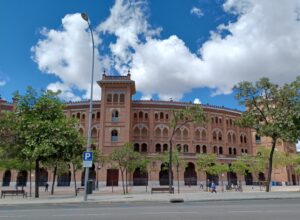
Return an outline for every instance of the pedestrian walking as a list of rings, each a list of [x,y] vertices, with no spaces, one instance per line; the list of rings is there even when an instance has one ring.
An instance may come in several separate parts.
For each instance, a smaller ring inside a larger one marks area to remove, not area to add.
[[[214,193],[214,192],[217,193],[216,189],[216,185],[213,181],[211,184],[211,192]]]
[[[48,191],[49,184],[47,182],[45,185],[45,192],[49,192]]]

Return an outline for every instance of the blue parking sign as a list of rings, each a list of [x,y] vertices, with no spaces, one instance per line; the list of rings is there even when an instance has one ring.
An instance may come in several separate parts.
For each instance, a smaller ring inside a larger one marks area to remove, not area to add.
[[[84,152],[83,157],[83,161],[92,161],[93,159],[93,152]]]

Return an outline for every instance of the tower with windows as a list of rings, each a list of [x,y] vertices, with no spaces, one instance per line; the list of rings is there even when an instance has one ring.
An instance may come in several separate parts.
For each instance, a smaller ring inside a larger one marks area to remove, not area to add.
[[[100,85],[102,93],[101,96],[101,115],[105,116],[100,118],[100,147],[104,153],[108,154],[112,152],[115,147],[120,147],[125,143],[130,141],[131,115],[131,103],[132,97],[135,93],[135,82],[131,79],[130,72],[125,76],[109,76],[105,74],[102,75],[102,79],[97,83]]]

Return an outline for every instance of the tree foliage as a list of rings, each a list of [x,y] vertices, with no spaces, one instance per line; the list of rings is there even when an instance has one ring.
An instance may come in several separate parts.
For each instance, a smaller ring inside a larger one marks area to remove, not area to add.
[[[271,83],[268,78],[263,78],[255,83],[247,82],[242,82],[235,86],[236,97],[241,105],[246,105],[246,110],[238,122],[239,125],[243,127],[249,127],[255,130],[258,135],[272,138],[272,145],[268,160],[269,166],[266,191],[270,191],[270,185],[272,170],[273,156],[277,140],[281,139],[281,140],[294,143],[300,138],[299,124],[300,113],[299,109],[300,93],[300,75],[296,80],[288,84],[281,86]]]

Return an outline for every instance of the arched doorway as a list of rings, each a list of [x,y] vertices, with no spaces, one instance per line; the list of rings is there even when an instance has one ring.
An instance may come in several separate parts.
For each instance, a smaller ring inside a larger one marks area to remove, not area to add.
[[[107,179],[106,186],[118,186],[119,170],[117,169],[107,169]]]
[[[230,186],[233,184],[233,185],[237,185],[237,174],[233,172],[227,172],[227,178],[229,187]]]
[[[11,177],[11,171],[10,170],[6,170],[3,176],[2,186],[9,186],[10,185]]]
[[[259,175],[258,179],[260,180],[258,181],[265,181],[266,180],[265,177],[264,173],[260,172]]]
[[[93,190],[95,190],[96,174],[95,167],[94,163],[90,169],[89,167],[89,175],[88,180],[93,180]],[[81,186],[84,186],[85,182],[84,184],[85,176],[85,168],[84,171],[82,173],[81,182]]]
[[[195,170],[195,165],[193,163],[189,162],[187,167],[185,168],[184,177],[184,181],[185,185],[197,185],[197,174]]]
[[[246,171],[245,178],[245,184],[248,185],[253,185],[253,180],[252,173],[251,173],[248,171]]]
[[[168,164],[162,164],[161,167],[159,174],[159,181],[160,185],[169,185],[169,171],[168,166],[169,168]],[[173,172],[172,174],[172,186],[173,184]]]
[[[71,177],[71,173],[69,170],[68,172],[58,175],[57,180],[57,186],[70,186]]]
[[[136,186],[144,186],[148,185],[148,174],[145,170],[143,173],[140,169],[141,168],[136,168],[133,174],[133,185]]]
[[[23,187],[27,185],[28,174],[27,171],[19,171],[17,175],[17,186],[21,186]]]
[[[48,171],[46,169],[42,168],[41,168],[39,172],[39,186],[45,186],[48,181]]]
[[[207,174],[207,180],[210,180],[208,181],[210,185],[213,181],[216,185],[219,185],[219,176],[217,175]]]

